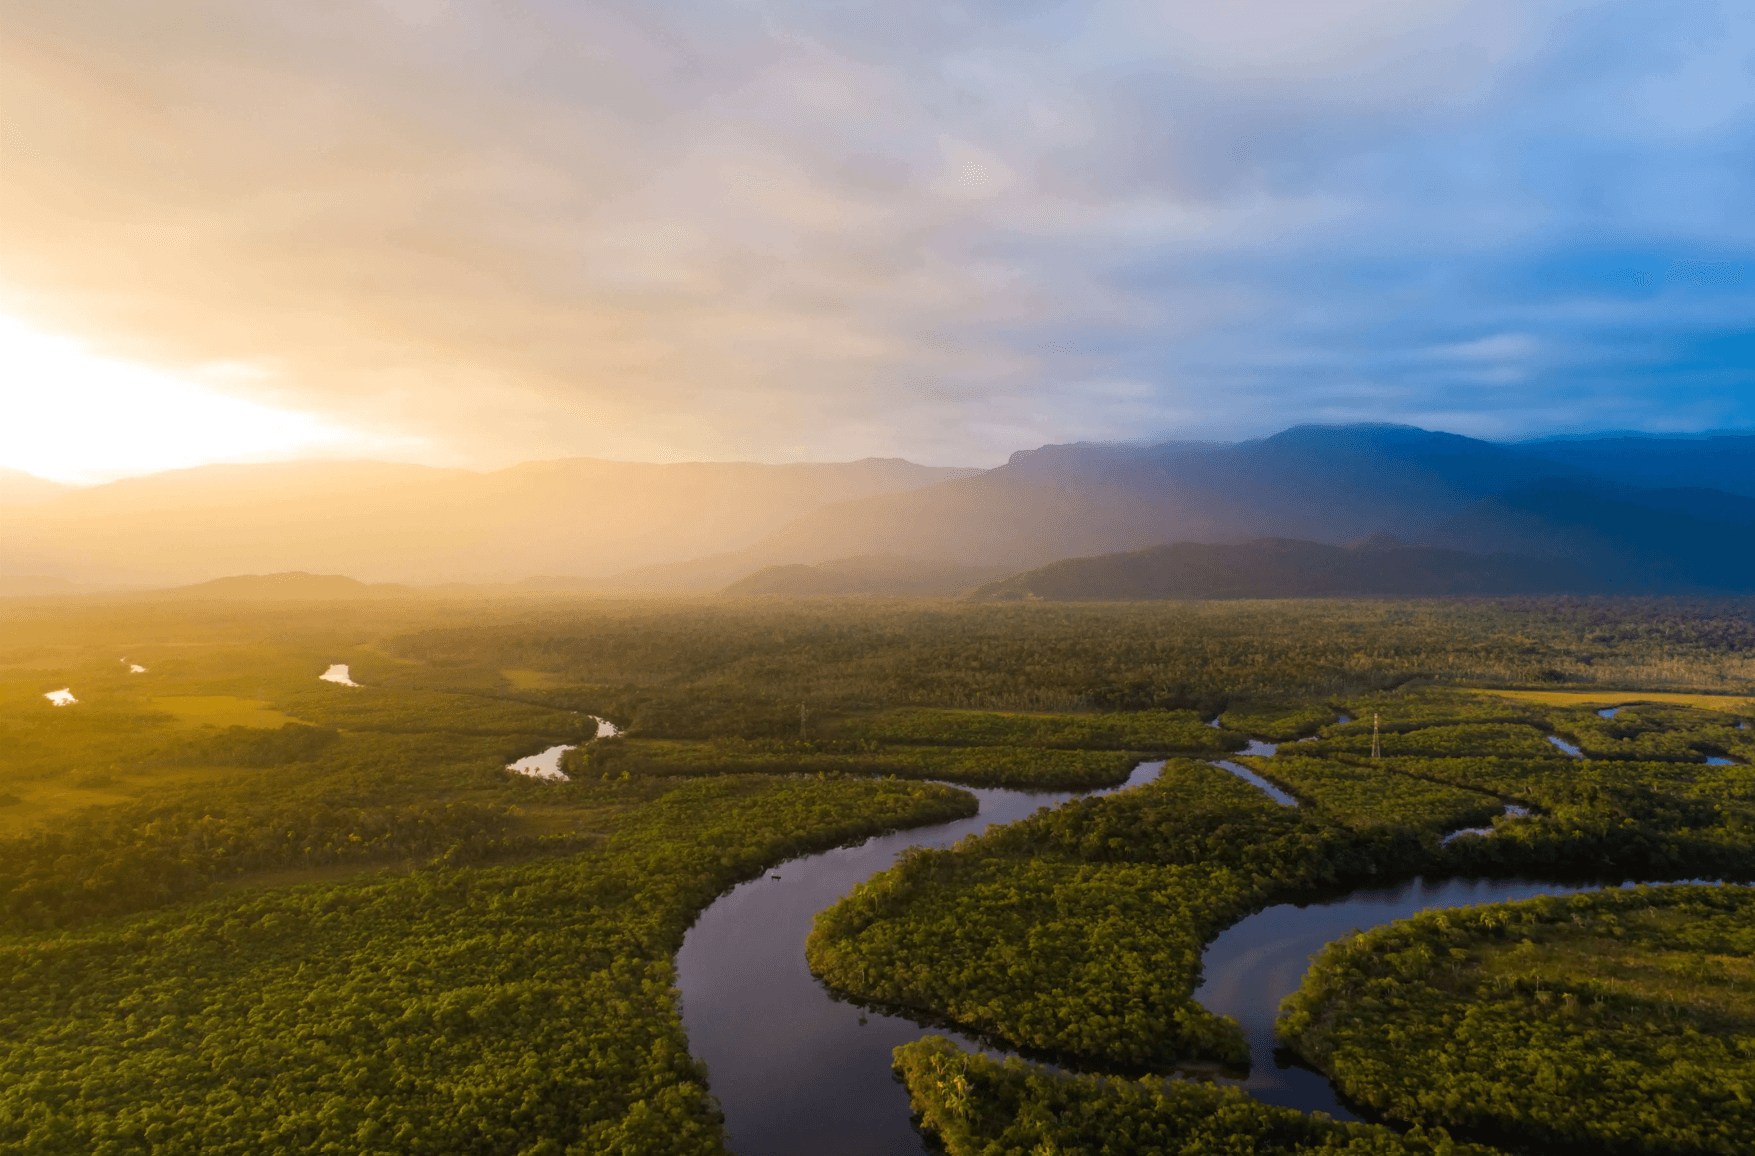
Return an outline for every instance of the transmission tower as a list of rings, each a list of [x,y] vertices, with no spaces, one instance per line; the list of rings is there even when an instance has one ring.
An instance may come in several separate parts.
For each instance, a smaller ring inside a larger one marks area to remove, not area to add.
[[[1379,729],[1379,714],[1374,711],[1373,722],[1373,739],[1371,756],[1374,760],[1380,758],[1381,754],[1380,736]]]

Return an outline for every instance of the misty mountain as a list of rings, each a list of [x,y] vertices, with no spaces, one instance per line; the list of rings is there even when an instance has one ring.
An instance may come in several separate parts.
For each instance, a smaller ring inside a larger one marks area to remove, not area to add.
[[[899,573],[850,576],[848,559],[892,558],[942,573],[921,587],[940,590],[960,567],[1003,576],[1065,559],[1131,552],[1174,543],[1232,545],[1278,538],[1337,547],[1384,532],[1407,542],[1470,554],[1565,558],[1612,589],[1735,589],[1755,496],[1755,434],[1657,439],[1621,435],[1506,445],[1401,426],[1296,427],[1245,442],[1044,446],[988,471],[925,467],[894,459],[785,467],[742,463],[657,465],[577,459],[526,464],[490,473],[366,462],[201,467],[93,487],[4,510],[0,573],[58,575],[88,583],[171,585],[239,573],[340,572],[368,582],[532,583],[550,591],[704,593],[743,583],[765,567],[799,567],[754,583],[773,592],[893,591],[914,580]]]
[[[1265,538],[1241,544],[1178,543],[1129,552],[1063,560],[983,586],[970,596],[975,601],[1056,600],[1060,601],[1383,596],[1482,595],[1550,592],[1574,589],[1586,577],[1570,564],[1559,560],[1505,555],[1484,555],[1404,543],[1388,535],[1377,535],[1350,548],[1282,538]]]
[[[1010,572],[1006,567],[956,565],[895,556],[865,556],[832,560],[814,565],[798,564],[766,567],[725,587],[720,593],[735,597],[776,596],[799,597],[845,595],[903,596],[945,596],[963,593]]]
[[[411,587],[397,584],[369,584],[341,575],[322,575],[303,572],[289,572],[280,574],[230,576],[190,586],[151,592],[150,596],[156,601],[169,599],[259,601],[334,601],[402,597],[416,593]]]
[[[1266,438],[1234,444],[1170,443],[1155,446],[1067,445],[1019,453],[998,469],[924,489],[843,503],[811,512],[741,554],[747,568],[881,552],[1025,568],[1064,558],[1133,550],[1174,542],[1238,543],[1271,536],[1340,545],[1383,531],[1413,542],[1429,541],[1437,526],[1493,494],[1543,485],[1613,485],[1569,462],[1550,461],[1520,449],[1454,435],[1394,426],[1298,427]],[[1746,459],[1755,464],[1755,436],[1739,441]]]
[[[1545,462],[1566,465],[1625,486],[1643,489],[1702,488],[1755,498],[1755,455],[1751,435],[1723,432],[1694,435],[1651,435],[1635,433],[1614,433],[1575,437],[1554,437],[1517,443],[1509,448]]]
[[[77,491],[80,487],[45,479],[25,471],[9,467],[0,467],[0,506],[13,506],[34,504]]]
[[[617,576],[616,582],[654,591],[709,589],[766,565],[805,564],[861,554],[894,554],[1024,570],[1063,559],[1128,552],[1178,542],[1234,545],[1269,537],[1337,546],[1376,534],[1473,553],[1561,557],[1609,567],[1613,588],[1650,589],[1684,581],[1688,589],[1718,589],[1715,578],[1697,580],[1686,566],[1639,573],[1636,557],[1661,539],[1631,529],[1638,520],[1606,510],[1588,514],[1595,529],[1569,539],[1558,506],[1548,523],[1513,513],[1502,494],[1573,494],[1685,519],[1730,526],[1747,521],[1748,498],[1703,486],[1685,472],[1686,458],[1621,435],[1562,443],[1567,461],[1543,458],[1527,444],[1510,446],[1398,426],[1297,427],[1267,438],[1233,444],[1172,442],[1153,446],[1067,445],[1022,452],[994,471],[921,489],[841,503],[813,511],[744,550]],[[1702,475],[1715,480],[1739,460],[1755,476],[1755,434],[1675,442],[1704,447]],[[1658,458],[1665,477],[1687,486],[1646,491],[1580,465],[1581,461],[1610,471],[1623,461],[1637,480],[1654,477]],[[1727,531],[1701,525],[1690,532],[1724,537]],[[1573,514],[1586,518],[1588,502],[1578,502]]]
[[[109,583],[175,584],[227,574],[301,571],[342,572],[363,580],[504,582],[535,574],[598,575],[743,547],[810,510],[829,503],[915,488],[968,475],[970,470],[921,466],[894,458],[829,464],[686,463],[666,465],[571,459],[525,464],[490,473],[371,462],[314,462],[208,466],[128,479],[7,510],[0,542],[0,572],[48,574]]]

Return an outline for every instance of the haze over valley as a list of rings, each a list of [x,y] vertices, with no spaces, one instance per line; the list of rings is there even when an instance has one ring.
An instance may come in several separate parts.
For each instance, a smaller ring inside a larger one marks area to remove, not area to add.
[[[19,593],[82,588],[184,586],[232,575],[305,571],[413,587],[471,584],[601,593],[956,594],[1010,574],[1065,560],[1178,544],[1231,545],[1276,538],[1340,547],[1380,536],[1451,552],[1427,557],[1427,577],[1342,575],[1277,587],[1235,582],[1129,586],[1124,597],[1325,594],[1744,591],[1752,588],[1751,545],[1755,513],[1755,435],[1731,433],[1671,438],[1620,435],[1498,444],[1406,426],[1300,427],[1242,443],[1072,444],[1022,451],[994,470],[918,466],[902,460],[772,466],[744,463],[642,464],[569,459],[486,473],[367,462],[206,466],[78,489],[10,483],[0,574]],[[1510,555],[1482,568],[1466,556]]]

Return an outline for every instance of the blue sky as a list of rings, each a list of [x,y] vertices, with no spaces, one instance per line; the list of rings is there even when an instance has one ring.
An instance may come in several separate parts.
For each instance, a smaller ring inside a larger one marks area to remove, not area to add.
[[[313,448],[482,466],[573,454],[639,459],[829,460],[880,454],[979,465],[1048,441],[1255,437],[1301,421],[1392,420],[1496,438],[1604,429],[1754,428],[1755,7],[1717,3],[1380,2],[1094,3],[544,3],[395,0],[338,7],[197,0],[170,13],[112,0],[63,7],[5,2],[9,179],[0,196],[0,316],[104,356],[289,414],[334,436]],[[232,453],[216,424],[208,457]]]

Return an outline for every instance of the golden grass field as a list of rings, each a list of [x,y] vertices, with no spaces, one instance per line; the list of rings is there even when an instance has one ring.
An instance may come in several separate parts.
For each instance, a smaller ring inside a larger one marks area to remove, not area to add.
[[[1625,690],[1585,691],[1485,690],[1480,693],[1553,706],[1600,706],[1605,707],[1647,703],[1686,706],[1735,714],[1755,712],[1755,698],[1734,696]]]
[[[212,726],[222,728],[233,726],[274,729],[294,720],[290,716],[270,708],[267,702],[233,696],[162,696],[150,699],[152,708],[175,716],[179,727]]]

